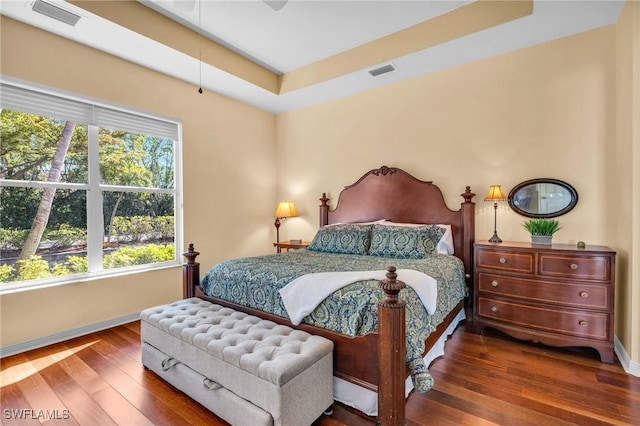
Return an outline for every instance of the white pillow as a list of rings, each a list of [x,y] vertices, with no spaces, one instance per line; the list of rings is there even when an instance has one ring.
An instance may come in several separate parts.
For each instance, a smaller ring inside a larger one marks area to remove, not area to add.
[[[439,254],[443,254],[454,255],[454,249],[453,236],[452,234],[451,225],[447,224],[436,224],[436,226],[443,228],[446,230],[444,234],[438,243],[436,249]],[[384,221],[384,224],[390,226],[400,226],[411,227],[424,226],[429,224],[423,224],[401,223],[388,221]]]
[[[384,218],[379,220],[368,222],[357,222],[349,223],[351,222],[341,223],[334,223],[326,225],[324,226],[346,225],[344,224],[357,225],[365,225],[380,224],[384,224],[387,222]]]

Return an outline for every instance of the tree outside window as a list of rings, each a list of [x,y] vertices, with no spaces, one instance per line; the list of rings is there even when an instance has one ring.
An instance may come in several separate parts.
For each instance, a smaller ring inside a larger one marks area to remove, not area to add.
[[[143,268],[178,262],[176,250],[176,142],[170,138],[82,122],[4,108],[0,113],[0,253],[0,289],[9,285],[33,284],[45,281],[61,281],[109,272],[121,268]]]

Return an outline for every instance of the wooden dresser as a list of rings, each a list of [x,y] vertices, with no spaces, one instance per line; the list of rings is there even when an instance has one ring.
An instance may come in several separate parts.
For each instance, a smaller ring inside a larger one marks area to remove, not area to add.
[[[515,338],[535,341],[554,346],[580,346],[596,348],[603,362],[612,363],[614,359],[613,337],[614,325],[615,252],[605,246],[588,246],[583,250],[571,245],[554,244],[550,246],[533,245],[528,243],[512,242],[495,243],[479,242],[474,245],[474,279],[473,330],[480,334],[486,326],[495,328]]]

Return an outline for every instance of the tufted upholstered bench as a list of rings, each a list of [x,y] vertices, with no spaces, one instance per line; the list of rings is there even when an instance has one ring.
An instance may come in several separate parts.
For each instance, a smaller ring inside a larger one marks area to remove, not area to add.
[[[333,343],[327,339],[211,303],[198,298],[192,298],[144,310],[141,315],[142,364],[232,425],[279,425],[290,426],[309,425],[333,404],[333,388],[332,383]]]

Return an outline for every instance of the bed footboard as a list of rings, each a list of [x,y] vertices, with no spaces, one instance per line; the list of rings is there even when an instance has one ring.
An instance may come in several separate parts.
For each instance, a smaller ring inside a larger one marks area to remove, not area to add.
[[[378,392],[378,425],[405,425],[405,389],[404,385],[407,373],[405,362],[405,302],[398,298],[399,291],[405,287],[404,283],[396,279],[395,267],[389,266],[387,275],[387,279],[380,282],[380,286],[385,293],[385,297],[378,302],[379,330],[377,334],[377,358],[374,351],[369,352],[371,356],[371,362],[358,363],[361,367],[369,369],[369,374],[376,376],[378,385],[377,389],[373,389],[361,380],[359,384]],[[195,261],[199,253],[195,249],[193,244],[189,244],[188,249],[183,255],[187,260],[183,265],[183,293],[185,298],[205,296],[198,292],[200,279],[199,272],[199,263]],[[340,351],[340,347],[349,348],[349,337],[345,336],[341,342],[339,337],[335,342],[336,346],[334,368],[339,371],[342,363],[353,362],[357,354],[348,355],[350,351]],[[327,337],[332,338],[323,334],[331,334],[335,337],[337,333],[326,332],[319,328],[301,324],[297,328]],[[259,312],[260,316],[282,322],[283,319],[276,320],[275,316]],[[354,377],[341,377],[358,384]],[[370,371],[372,365],[378,366],[377,373]],[[370,344],[374,341],[368,336],[364,337]]]

